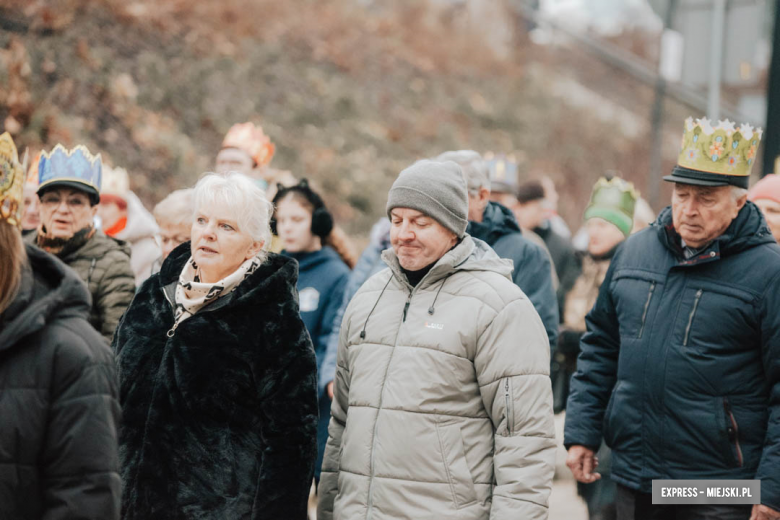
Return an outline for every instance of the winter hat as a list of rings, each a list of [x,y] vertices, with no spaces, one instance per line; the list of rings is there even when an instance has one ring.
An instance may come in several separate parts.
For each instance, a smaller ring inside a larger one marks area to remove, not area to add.
[[[468,222],[468,202],[467,187],[461,167],[451,161],[441,162],[429,160],[421,160],[401,172],[389,192],[386,210],[389,217],[392,210],[399,207],[417,210],[429,216],[461,238],[465,233]]]
[[[780,203],[780,176],[775,174],[768,174],[755,184],[749,192],[749,199],[753,201],[761,199],[768,199]]]
[[[639,195],[632,183],[625,181],[617,176],[609,180],[602,178],[594,185],[590,202],[585,212],[584,219],[586,221],[592,218],[600,218],[609,222],[616,226],[626,237],[630,235],[633,225],[634,212]]]

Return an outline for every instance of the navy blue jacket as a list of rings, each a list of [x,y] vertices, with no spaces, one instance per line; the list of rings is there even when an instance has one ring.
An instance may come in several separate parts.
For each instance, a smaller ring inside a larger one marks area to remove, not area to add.
[[[726,231],[699,255],[684,261],[679,237],[673,229],[671,211],[668,207],[651,227],[627,239],[615,255],[596,303],[586,319],[588,331],[582,338],[578,370],[572,378],[565,429],[565,444],[598,447],[603,437],[613,451],[612,478],[624,485],[649,494],[653,479],[762,479],[762,503],[780,511],[780,251],[757,207],[749,201]]]
[[[491,246],[499,257],[512,260],[514,266],[513,281],[526,294],[540,316],[545,327],[551,347],[557,345],[559,318],[557,297],[553,285],[550,259],[546,251],[523,236],[512,212],[504,206],[490,201],[484,210],[482,222],[470,221],[467,230],[471,236],[481,239]]]
[[[332,330],[334,318],[342,302],[343,294],[350,272],[349,268],[332,248],[325,246],[321,250],[309,253],[281,253],[298,261],[299,267],[298,289],[300,306],[300,314],[311,337],[317,359],[318,374],[320,375],[327,348],[327,343]],[[323,386],[319,385],[319,391],[323,392]]]
[[[333,380],[335,376],[340,329],[347,306],[364,282],[387,267],[381,257],[383,251],[391,247],[389,233],[391,225],[389,219],[385,218],[380,219],[372,228],[369,245],[365,248],[349,276],[348,281],[343,292],[342,302],[334,317],[331,334],[328,340],[325,358],[320,368],[319,376],[320,392]]]

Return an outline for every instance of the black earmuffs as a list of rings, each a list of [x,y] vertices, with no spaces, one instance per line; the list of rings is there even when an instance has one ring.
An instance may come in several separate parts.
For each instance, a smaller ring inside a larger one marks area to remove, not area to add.
[[[273,200],[274,208],[287,195],[292,192],[302,195],[313,207],[311,231],[314,235],[323,238],[329,236],[333,229],[334,225],[334,221],[332,216],[325,206],[324,202],[318,194],[312,190],[308,183],[308,180],[304,178],[296,185],[287,187],[277,183],[277,192]],[[271,220],[271,230],[274,235],[277,235],[275,212],[274,216]]]

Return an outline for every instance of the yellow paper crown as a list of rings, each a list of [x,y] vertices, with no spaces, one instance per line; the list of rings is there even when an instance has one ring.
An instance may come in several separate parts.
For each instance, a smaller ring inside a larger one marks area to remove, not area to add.
[[[752,126],[745,124],[735,129],[735,123],[727,120],[718,122],[717,126],[713,126],[707,118],[698,119],[694,122],[693,118],[686,119],[678,163],[680,167],[707,173],[735,177],[749,177],[751,170],[762,135],[762,129],[754,130]]]
[[[13,226],[21,227],[23,206],[23,192],[25,177],[24,169],[19,162],[17,149],[9,133],[5,132],[0,137],[0,221],[4,220]]]

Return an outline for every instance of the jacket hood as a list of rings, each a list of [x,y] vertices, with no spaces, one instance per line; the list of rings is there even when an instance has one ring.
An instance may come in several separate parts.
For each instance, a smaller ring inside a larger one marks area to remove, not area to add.
[[[490,201],[484,210],[482,222],[478,222],[470,221],[468,226],[467,231],[472,237],[477,238],[490,244],[492,244],[504,235],[522,232],[512,211],[504,206],[498,203]]]
[[[266,261],[253,273],[243,281],[232,291],[204,309],[212,310],[227,305],[256,305],[268,302],[279,302],[283,294],[287,293],[297,298],[298,265],[292,258],[269,252]],[[174,288],[185,265],[191,256],[190,241],[180,245],[170,253],[162,265],[158,280],[162,288],[170,287]]]
[[[420,287],[432,284],[459,271],[486,271],[495,272],[511,280],[513,265],[511,260],[501,259],[488,244],[481,240],[466,234],[460,242],[437,261],[433,267],[417,286]],[[395,278],[408,285],[407,279],[403,273],[397,257],[393,249],[386,249],[382,254],[382,258],[392,271]]]
[[[127,223],[125,229],[116,234],[115,238],[132,243],[144,238],[154,238],[159,232],[159,228],[154,218],[143,205],[139,198],[133,192],[129,192],[126,197],[127,203]]]
[[[328,246],[324,246],[318,251],[302,253],[290,253],[282,250],[282,255],[294,259],[298,262],[300,271],[304,271],[309,270],[330,262],[342,262],[341,258],[335,250]]]
[[[57,318],[69,316],[80,316],[87,320],[92,305],[91,297],[86,286],[74,271],[67,267],[62,261],[32,245],[25,244],[29,265],[24,268],[20,290],[11,306],[0,318],[0,352],[19,344],[23,338],[40,330]]]
[[[106,255],[110,251],[115,249],[124,251],[129,257],[131,254],[130,246],[122,240],[109,237],[102,231],[100,230],[81,247],[65,256],[62,260],[69,263],[78,258],[100,258]]]
[[[764,217],[759,208],[752,201],[747,201],[745,205],[723,234],[715,239],[707,249],[719,251],[721,255],[732,255],[763,244],[775,242]],[[680,237],[673,228],[672,206],[667,206],[659,215],[656,221],[651,225],[657,230],[659,238],[665,246],[674,252],[678,254]]]

